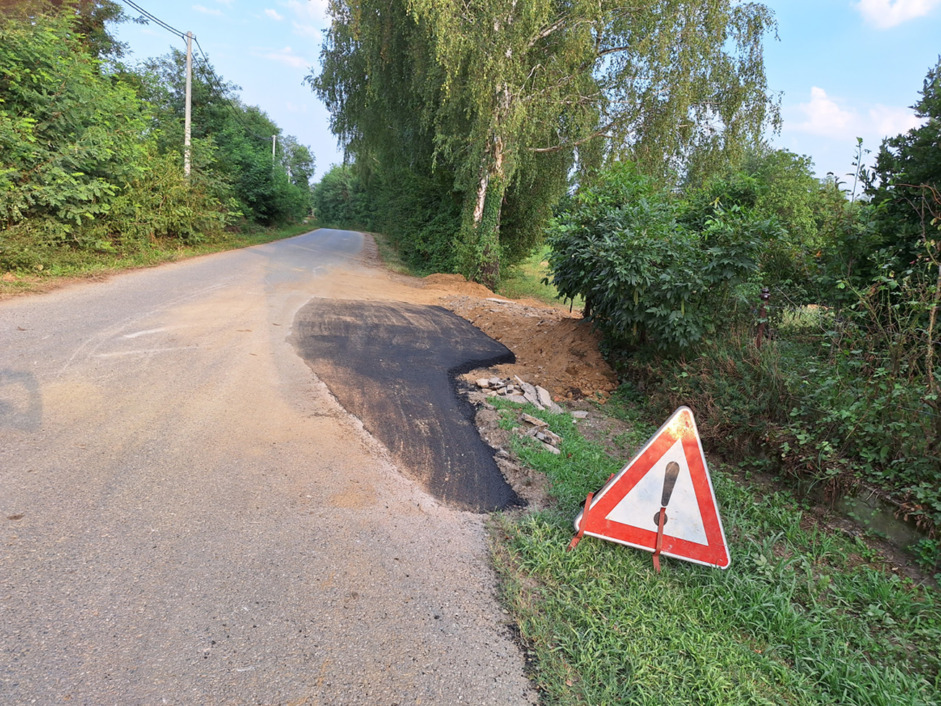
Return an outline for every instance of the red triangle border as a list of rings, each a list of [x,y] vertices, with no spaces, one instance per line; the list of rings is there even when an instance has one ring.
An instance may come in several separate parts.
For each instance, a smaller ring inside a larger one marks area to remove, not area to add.
[[[681,440],[684,454],[687,461],[707,541],[706,545],[663,534],[661,554],[709,566],[725,569],[730,565],[730,558],[711,480],[692,410],[684,406],[677,409],[624,468],[607,482],[587,504],[587,511],[580,512],[574,521],[577,532],[651,552],[655,551],[657,532],[609,520],[607,516],[613,509],[657,463],[677,441]]]

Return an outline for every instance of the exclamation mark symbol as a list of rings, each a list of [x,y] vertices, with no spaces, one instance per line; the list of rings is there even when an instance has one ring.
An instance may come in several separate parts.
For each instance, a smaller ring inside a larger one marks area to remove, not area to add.
[[[660,573],[660,567],[659,556],[662,548],[663,530],[668,519],[666,511],[679,474],[680,468],[678,463],[672,461],[667,464],[661,499],[661,509],[654,516],[654,522],[657,526],[657,534],[653,561],[656,571]]]

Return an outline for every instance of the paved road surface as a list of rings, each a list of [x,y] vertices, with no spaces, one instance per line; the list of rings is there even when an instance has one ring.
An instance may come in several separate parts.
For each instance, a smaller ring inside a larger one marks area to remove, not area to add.
[[[512,353],[463,319],[442,308],[395,302],[368,302],[318,298],[303,307],[296,318],[293,339],[301,353],[345,409],[361,420],[366,428],[389,449],[398,466],[449,505],[473,511],[499,510],[519,501],[495,463],[492,450],[481,441],[474,422],[475,408],[454,390],[455,376],[476,368],[516,361]]]
[[[342,231],[320,231],[291,240],[115,277],[107,282],[79,285],[41,296],[0,302],[0,703],[172,704],[217,703],[518,704],[533,701],[519,653],[500,620],[484,544],[482,516],[446,508],[401,473],[384,447],[341,407],[288,341],[296,313],[314,297],[395,298],[396,280],[363,264],[361,235]]]

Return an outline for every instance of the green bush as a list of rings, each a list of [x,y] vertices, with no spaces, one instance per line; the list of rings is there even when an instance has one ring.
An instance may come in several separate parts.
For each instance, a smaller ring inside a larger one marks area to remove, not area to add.
[[[82,231],[81,236],[93,242],[107,242],[122,250],[133,250],[161,238],[172,238],[187,244],[194,244],[219,237],[241,215],[229,184],[211,171],[199,169],[200,159],[194,159],[194,168],[189,179],[184,178],[180,168],[182,157],[174,152],[159,154],[151,144],[148,170],[131,182],[114,201],[107,218],[97,219]],[[196,148],[193,153],[200,156],[205,150]]]
[[[836,496],[859,483],[875,487],[904,504],[906,514],[929,530],[941,523],[941,483],[934,415],[919,380],[893,375],[878,356],[854,347],[859,342],[835,331],[835,316],[826,313],[812,326],[791,320],[778,328],[775,340],[766,340],[759,350],[752,330],[743,328],[701,344],[694,357],[676,359],[654,358],[643,364],[632,362],[629,374],[643,380],[650,404],[662,416],[683,403],[695,409],[705,444],[729,460],[742,461],[817,484]]]
[[[582,188],[551,224],[547,238],[552,250],[549,259],[552,281],[563,298],[584,297],[587,312],[613,346],[650,345],[662,351],[681,352],[716,331],[719,323],[733,320],[742,309],[739,289],[758,268],[762,230],[772,226],[737,207],[718,211],[705,220],[699,233],[683,227],[677,222],[674,202],[631,164],[621,162],[602,174],[593,184]]]
[[[881,223],[872,208],[837,199],[833,184],[823,184],[806,199],[797,197],[806,182],[796,164],[793,186],[760,170],[739,173],[680,198],[662,191],[630,165],[616,165],[573,195],[553,223],[549,235],[552,281],[564,297],[585,296],[586,310],[603,332],[610,356],[623,378],[641,384],[656,416],[664,416],[683,403],[696,410],[706,443],[729,459],[754,461],[767,468],[822,485],[837,495],[861,483],[897,500],[903,513],[934,533],[941,522],[941,371],[937,349],[941,307],[941,252],[936,232],[925,229],[920,258],[901,268],[891,252],[869,248]],[[765,316],[760,349],[757,337],[757,289],[764,284],[772,289],[772,309]],[[930,225],[941,224],[941,196],[928,185],[920,191],[922,207],[938,217]]]
[[[38,15],[32,20],[0,19],[0,231],[27,220],[50,217],[64,224],[77,225],[108,212],[121,188],[139,175],[144,167],[141,139],[147,123],[134,90],[122,81],[101,75],[98,61],[90,56],[72,28],[75,18]]]
[[[369,182],[370,197],[374,204],[373,226],[385,233],[394,241],[403,260],[419,273],[456,271],[457,259],[455,240],[460,227],[460,203],[455,193],[444,187],[440,178],[426,177],[410,170],[403,170],[384,177],[373,176]]]
[[[0,266],[4,270],[35,271],[45,269],[57,260],[56,250],[69,249],[91,254],[137,251],[164,237],[191,244],[216,237],[241,214],[233,198],[233,187],[220,173],[211,139],[196,139],[193,143],[193,173],[187,181],[182,174],[182,158],[177,152],[160,150],[161,132],[154,129],[136,92],[138,85],[129,74],[106,75],[75,29],[79,17],[65,12],[60,16],[37,15],[30,20],[8,16],[0,18]],[[264,200],[269,213],[302,215],[307,209],[305,189],[288,182],[285,173],[274,170],[293,200],[284,204],[269,193]],[[271,155],[264,154],[265,178],[272,181]]]
[[[349,165],[334,165],[321,179],[312,191],[312,202],[315,216],[320,223],[340,226],[363,227],[370,221],[365,192],[359,180]]]

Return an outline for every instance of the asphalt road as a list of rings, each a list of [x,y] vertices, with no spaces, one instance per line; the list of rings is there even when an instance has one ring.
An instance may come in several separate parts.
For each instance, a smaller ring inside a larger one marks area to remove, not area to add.
[[[390,450],[397,465],[440,499],[455,507],[476,511],[499,510],[519,501],[494,462],[493,451],[482,442],[474,423],[475,408],[454,390],[456,375],[478,368],[516,360],[512,352],[461,318],[442,308],[395,302],[373,302],[315,299],[301,309],[295,321],[293,341],[319,378],[327,384],[342,406],[362,421],[366,429]]]
[[[362,235],[322,230],[292,240],[131,273],[34,297],[0,302],[0,703],[120,704],[265,703],[425,703],[514,704],[534,701],[522,660],[494,600],[495,582],[487,563],[481,515],[450,508],[428,493],[365,424],[347,411],[290,341],[298,312],[313,299],[395,301],[399,285],[361,259]]]

